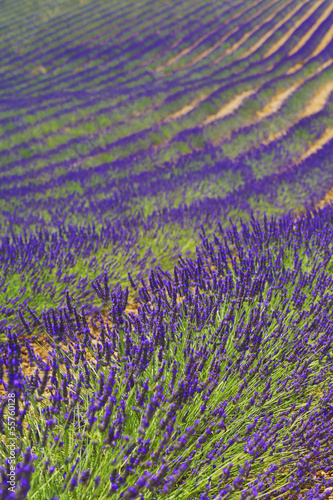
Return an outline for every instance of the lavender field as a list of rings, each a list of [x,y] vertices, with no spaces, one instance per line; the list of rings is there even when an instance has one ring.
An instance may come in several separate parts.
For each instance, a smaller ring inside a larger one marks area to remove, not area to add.
[[[326,0],[202,1],[26,0],[0,1],[0,443],[0,499],[71,500],[78,499],[203,500],[333,499],[333,257],[333,2]]]

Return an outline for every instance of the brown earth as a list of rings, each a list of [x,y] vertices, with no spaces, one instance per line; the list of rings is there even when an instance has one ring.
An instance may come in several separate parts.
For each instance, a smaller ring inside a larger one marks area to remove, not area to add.
[[[264,58],[268,57],[277,51],[291,36],[301,24],[305,22],[316,9],[323,3],[324,3],[324,0],[319,0],[318,2],[309,9],[303,17],[296,21],[294,25],[289,29],[287,33],[281,37],[279,41],[264,54]]]

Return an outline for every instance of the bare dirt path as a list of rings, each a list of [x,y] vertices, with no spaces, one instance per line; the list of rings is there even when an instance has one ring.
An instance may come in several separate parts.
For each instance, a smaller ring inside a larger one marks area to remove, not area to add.
[[[331,92],[330,89],[330,83],[328,83],[319,89],[319,90],[308,104],[305,104],[305,108],[297,118],[297,120],[294,120],[288,127],[281,131],[269,134],[269,138],[262,142],[265,146],[276,140],[286,135],[290,129],[292,127],[298,123],[302,119],[309,116],[322,110],[328,101]],[[316,70],[315,74],[319,74],[323,70],[332,65],[333,59],[330,59]],[[313,74],[308,78],[312,78],[314,76]]]
[[[296,163],[299,163],[303,161],[307,158],[314,154],[319,150],[333,138],[333,127],[328,127],[323,134],[315,143],[311,144],[310,148],[301,156],[299,158]]]
[[[324,4],[324,0],[320,0],[312,6],[306,13],[306,14],[296,21],[294,25],[281,37],[279,41],[266,52],[263,57],[266,58],[275,53],[278,49],[284,45],[284,44],[301,25],[318,9],[323,2]]]
[[[277,23],[276,22],[275,26],[264,35],[246,52],[245,52],[239,60],[245,59],[253,53],[265,43],[268,39],[271,36],[284,24],[290,20],[293,15],[297,13],[305,4],[309,2],[309,0],[306,0],[300,3],[282,19]]]
[[[222,107],[216,114],[208,116],[201,125],[205,126],[230,114],[241,106],[241,105],[246,99],[246,98],[255,93],[257,89],[253,90],[252,89],[244,92],[238,95],[232,100],[227,104]]]
[[[229,48],[220,56],[214,60],[214,64],[218,64],[226,57],[233,53],[244,43],[257,31],[259,30],[264,23],[268,22],[274,18],[281,8],[276,10],[266,18],[258,25],[248,32],[244,34],[242,38],[236,42],[233,46]],[[267,5],[261,9],[254,15],[247,21],[249,21],[259,15],[267,9]],[[276,4],[278,2],[274,2],[270,7]]]
[[[178,111],[168,116],[164,121],[164,123],[167,123],[182,117],[189,113],[194,109],[203,101],[209,96],[207,95],[201,95],[195,99],[187,105],[182,108]]]
[[[330,96],[333,91],[333,81],[328,83],[320,88],[314,97],[305,107],[301,115],[302,118],[310,116],[322,110],[325,106]]]
[[[284,90],[277,93],[272,99],[263,109],[258,111],[255,118],[256,118],[258,122],[271,115],[277,112],[282,106],[289,97],[300,87],[304,80],[300,80],[295,82],[292,86]]]
[[[323,64],[312,73],[305,78],[299,80],[288,88],[277,93],[263,109],[259,110],[248,125],[256,125],[261,121],[277,112],[295,91],[305,83],[315,76],[319,74],[333,63],[333,58]],[[303,118],[321,110],[326,104],[330,94],[332,85],[331,82],[320,88],[320,89],[310,103],[306,105],[304,110],[298,118],[286,129],[277,133],[271,134],[267,140],[262,143],[265,145],[280,137],[284,136],[290,128],[302,118]],[[259,89],[249,90],[237,96],[222,108],[220,110],[217,114],[209,116],[202,124],[204,126],[209,124],[230,114],[238,108],[239,108],[246,98],[255,93]]]
[[[269,37],[274,32],[295,13],[309,0],[305,0],[299,5],[273,28],[269,33],[261,38],[255,45],[244,54],[239,58],[237,60],[245,58],[260,47]],[[223,37],[211,47],[206,50],[201,54],[196,57],[189,63],[184,67],[186,68],[196,64],[201,61],[209,55],[221,45],[225,40],[240,28],[237,26]],[[225,55],[224,54],[215,60],[214,63],[222,60],[221,57],[224,58],[227,53],[228,56],[229,52],[227,50]],[[262,24],[254,29],[257,30],[265,23],[269,21],[269,17],[261,23]],[[252,19],[258,15],[257,13],[251,17]],[[277,11],[272,15],[276,15]],[[284,8],[285,6],[281,7]]]
[[[316,48],[312,53],[312,54],[302,61],[298,63],[287,71],[286,73],[287,75],[295,73],[295,72],[303,67],[305,63],[306,63],[317,55],[323,50],[326,48],[326,47],[331,41],[333,37],[333,24],[332,26],[325,35],[320,42]]]
[[[326,205],[331,204],[333,203],[333,186],[325,195],[316,205],[316,208],[321,209],[325,207]]]
[[[184,49],[178,54],[172,58],[163,65],[159,66],[155,71],[158,72],[162,71],[166,68],[178,62],[182,58],[188,54],[194,49],[202,42],[211,35],[215,33],[218,30],[215,28],[201,37],[195,42],[190,46]],[[247,6],[242,10],[238,11],[237,14],[230,18],[227,22],[229,23],[240,17],[243,13],[255,6],[257,2],[254,2],[251,6]],[[236,32],[239,28],[239,25],[232,29],[232,30],[222,37],[223,38],[216,43],[220,44],[232,34]],[[267,6],[264,7],[249,17],[247,21],[249,21],[265,10]],[[177,69],[181,69],[180,70],[195,63],[192,62],[187,65],[182,66]],[[212,52],[208,48],[209,53]],[[277,0],[273,3],[277,3]],[[199,55],[195,57],[200,57]]]
[[[329,16],[333,11],[333,2],[323,13],[316,22],[306,33],[299,41],[296,45],[288,54],[288,56],[291,56],[296,53],[299,49],[303,47],[304,45],[310,38],[317,29]]]
[[[50,354],[50,346],[45,337],[39,337],[37,341],[31,342],[31,345],[36,355],[43,359],[44,362],[47,362],[47,359]],[[35,374],[37,367],[34,363],[32,367],[29,360],[28,352],[26,348],[23,344],[23,336],[22,338],[22,343],[21,352],[23,360],[21,367],[25,376],[30,377]],[[99,321],[94,319],[94,323],[98,328],[94,328],[92,324],[92,318],[88,318],[88,323],[91,335],[92,335],[91,342],[96,348],[98,341],[99,329],[100,325]],[[135,302],[130,301],[125,310],[126,315],[132,313],[137,314],[139,304]],[[102,313],[102,317],[105,324],[112,326],[106,314]],[[4,386],[0,383],[0,395],[5,396],[7,392],[5,391]],[[92,356],[87,353],[87,360],[93,359]],[[62,347],[66,352],[67,350],[66,346],[62,345]],[[39,370],[41,377],[43,371]]]

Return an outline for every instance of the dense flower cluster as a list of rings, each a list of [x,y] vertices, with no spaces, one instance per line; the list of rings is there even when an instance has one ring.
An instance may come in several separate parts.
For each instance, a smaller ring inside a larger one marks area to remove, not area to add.
[[[274,498],[300,493],[302,499],[328,498],[333,479],[323,479],[319,484],[314,481],[315,472],[332,470],[333,386],[331,379],[333,334],[332,256],[333,210],[329,208],[296,221],[289,216],[279,220],[264,220],[263,227],[253,218],[251,226],[243,224],[241,229],[221,230],[210,240],[203,231],[195,259],[180,259],[172,274],[161,269],[152,271],[147,282],[132,283],[138,290],[140,305],[137,313],[125,314],[128,290],[110,288],[107,276],[91,284],[105,302],[109,314],[96,318],[91,325],[83,308],[79,308],[68,293],[63,306],[39,317],[32,309],[20,311],[20,320],[26,332],[24,339],[8,326],[6,342],[0,344],[0,370],[4,393],[0,403],[2,440],[1,453],[5,458],[10,437],[6,416],[7,394],[15,394],[16,456],[17,498],[26,498],[31,491],[34,498],[86,498],[189,498],[198,500]],[[5,459],[1,468],[1,499],[13,498],[6,475],[9,464]],[[34,346],[44,336],[49,357],[41,357]],[[26,358],[33,373],[27,375],[23,366]]]

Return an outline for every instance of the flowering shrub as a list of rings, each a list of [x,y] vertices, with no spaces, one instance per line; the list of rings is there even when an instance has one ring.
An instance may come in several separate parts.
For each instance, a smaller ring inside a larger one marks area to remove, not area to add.
[[[16,497],[11,496],[7,474],[9,463],[5,459],[2,468],[2,498],[136,498],[222,499],[277,498],[306,490],[302,498],[326,498],[333,481],[328,479],[321,482],[321,492],[313,481],[316,471],[332,469],[331,436],[333,431],[331,398],[333,391],[331,378],[332,362],[332,250],[333,210],[329,208],[295,221],[291,216],[264,222],[263,228],[255,218],[239,232],[235,227],[208,239],[203,232],[195,259],[180,259],[172,274],[159,269],[151,272],[148,282],[132,283],[138,290],[140,304],[137,314],[125,312],[129,289],[110,289],[107,276],[92,283],[93,288],[107,306],[107,315],[94,320],[90,326],[84,310],[67,295],[66,303],[40,317],[32,311],[20,311],[20,320],[27,334],[21,338],[15,330],[7,329],[7,341],[1,344],[1,379],[4,391],[1,401],[2,458],[11,439],[6,417],[7,398],[13,394],[15,401],[14,421],[17,434],[15,443],[17,488]],[[43,336],[46,341],[42,358],[34,348]],[[28,363],[33,373],[26,375],[24,368]]]

